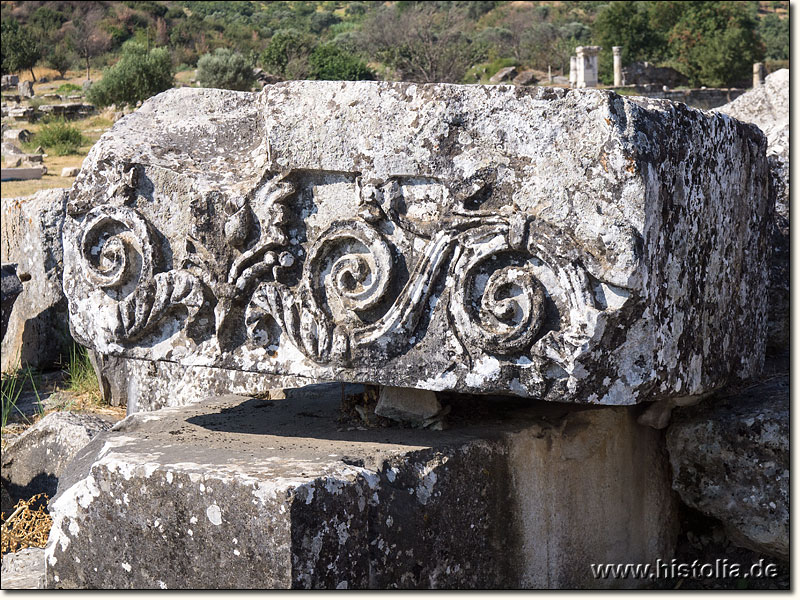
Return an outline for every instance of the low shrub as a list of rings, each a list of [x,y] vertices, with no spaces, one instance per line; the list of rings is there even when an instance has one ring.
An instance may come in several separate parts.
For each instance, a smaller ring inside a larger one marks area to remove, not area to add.
[[[43,125],[39,131],[34,136],[33,144],[43,146],[50,154],[61,156],[78,153],[79,148],[89,142],[81,133],[79,129],[74,126],[68,124],[62,120],[55,120]]]
[[[65,83],[56,88],[56,93],[63,94],[67,94],[73,92],[82,92],[82,87],[75,84],[69,83]]]

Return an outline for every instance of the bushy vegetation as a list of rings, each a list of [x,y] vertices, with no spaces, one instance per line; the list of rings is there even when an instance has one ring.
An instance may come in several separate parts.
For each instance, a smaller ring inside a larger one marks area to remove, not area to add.
[[[309,56],[310,75],[313,79],[324,80],[371,80],[376,77],[363,60],[352,54],[335,43],[317,45]]]
[[[691,85],[726,86],[748,80],[752,72],[752,63],[764,59],[764,44],[758,37],[755,7],[752,3],[704,1],[693,2],[657,1],[647,2],[621,1],[611,3],[599,13],[593,28],[595,39],[603,48],[600,58],[600,73],[602,82],[611,83],[612,77],[611,45],[623,46],[623,64],[636,60],[644,60],[673,67],[688,78]],[[788,53],[788,30],[785,40]]]
[[[165,48],[148,49],[135,41],[129,41],[123,45],[121,58],[114,66],[104,69],[102,79],[90,87],[87,93],[88,100],[97,106],[104,107],[112,104],[121,105],[133,105],[173,86],[173,78],[172,65],[169,53]]]
[[[77,153],[80,147],[89,142],[75,126],[70,125],[62,120],[56,120],[44,124],[34,136],[32,143],[34,145],[39,145],[46,149],[48,153],[59,156]]]
[[[202,87],[249,91],[254,83],[253,66],[245,57],[238,53],[225,48],[218,48],[212,53],[203,55],[198,61],[197,76],[197,82]]]
[[[509,63],[566,76],[575,46],[595,44],[603,47],[599,62],[601,82],[612,83],[611,46],[623,46],[623,64],[641,60],[677,69],[695,85],[730,85],[747,79],[752,62],[764,59],[772,63],[789,60],[788,2],[672,1],[614,1],[608,2],[542,1],[406,1],[384,2],[332,1],[156,1],[110,2],[3,2],[3,73],[30,70],[34,64],[47,64],[62,74],[79,64],[89,77],[90,68],[121,64],[131,73],[131,62],[154,62],[163,49],[172,65],[195,68],[200,58],[227,48],[231,56],[284,78],[367,78],[375,76],[424,82],[485,82],[497,64]],[[153,88],[142,84],[113,86],[130,104],[162,87],[169,77],[160,77]],[[220,70],[205,83],[239,90],[246,85],[240,76],[225,80]],[[132,42],[144,48],[148,59],[127,60],[123,49]],[[97,89],[98,97],[110,102],[111,90]]]

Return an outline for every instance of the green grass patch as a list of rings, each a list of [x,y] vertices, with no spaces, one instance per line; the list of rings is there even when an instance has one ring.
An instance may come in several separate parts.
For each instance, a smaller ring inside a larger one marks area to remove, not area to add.
[[[65,383],[67,391],[80,395],[89,395],[100,401],[101,395],[94,369],[89,358],[87,349],[74,343],[68,354],[67,361],[64,371],[66,376]]]
[[[11,373],[3,373],[0,382],[0,399],[1,409],[0,422],[3,430],[6,427],[9,419],[14,412],[19,413],[25,420],[29,420],[17,406],[20,397],[27,383],[36,395],[38,410],[41,416],[43,409],[37,388],[34,372],[29,366]]]
[[[39,131],[35,134],[31,144],[44,147],[48,153],[57,156],[63,156],[71,154],[77,154],[80,147],[90,142],[82,134],[78,128],[69,124],[63,120],[53,120],[42,125]]]
[[[75,84],[69,83],[65,83],[56,88],[56,93],[63,94],[67,94],[71,92],[82,92],[82,87]]]

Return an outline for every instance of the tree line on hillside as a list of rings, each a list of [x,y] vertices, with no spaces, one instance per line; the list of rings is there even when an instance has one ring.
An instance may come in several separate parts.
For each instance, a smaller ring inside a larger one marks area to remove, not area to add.
[[[252,68],[257,66],[277,76],[293,79],[397,79],[420,82],[475,82],[484,80],[500,67],[514,65],[565,74],[576,45],[601,44],[601,82],[611,84],[611,46],[623,46],[623,63],[645,60],[679,70],[692,85],[725,86],[748,80],[753,61],[788,61],[789,27],[787,2],[661,1],[573,2],[498,2],[494,1],[398,2],[164,2],[2,2],[2,73],[28,71],[41,64],[64,74],[71,68],[89,68],[100,60],[109,65],[92,93],[96,103],[134,103],[173,85],[173,72],[197,66],[200,85],[245,90],[253,86]]]

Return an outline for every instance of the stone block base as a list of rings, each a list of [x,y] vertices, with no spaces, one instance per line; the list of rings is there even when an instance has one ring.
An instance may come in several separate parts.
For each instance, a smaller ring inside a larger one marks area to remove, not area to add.
[[[551,403],[514,402],[460,397],[450,398],[449,428],[443,431],[396,428],[368,429],[338,422],[342,388],[337,384],[313,386],[288,394],[284,401],[220,396],[193,405],[131,415],[109,432],[96,437],[78,456],[60,482],[59,493],[50,506],[55,521],[46,552],[48,587],[77,588],[560,588],[631,587],[643,582],[592,578],[591,563],[655,561],[672,557],[675,534],[675,510],[662,432],[637,425],[631,407],[582,408]]]

